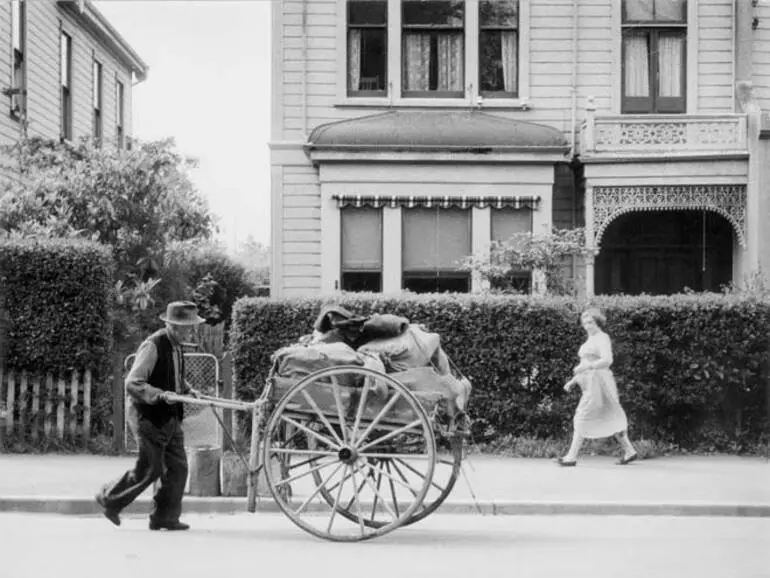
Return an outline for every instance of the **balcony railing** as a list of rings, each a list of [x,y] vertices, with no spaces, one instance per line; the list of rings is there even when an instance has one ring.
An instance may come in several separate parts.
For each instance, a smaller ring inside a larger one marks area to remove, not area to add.
[[[590,109],[582,126],[581,141],[581,156],[588,157],[693,155],[713,153],[734,154],[744,154],[748,152],[746,116],[741,114],[695,115],[597,115]]]

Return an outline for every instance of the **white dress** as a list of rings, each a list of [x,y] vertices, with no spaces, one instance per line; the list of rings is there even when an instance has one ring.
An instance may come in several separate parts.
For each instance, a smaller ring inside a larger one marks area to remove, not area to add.
[[[574,417],[574,428],[576,433],[582,437],[591,439],[608,437],[627,429],[627,417],[619,401],[617,386],[612,372],[609,368],[613,361],[611,344],[609,336],[602,332],[597,332],[586,340],[580,348],[578,354],[582,363],[585,359],[590,362],[602,361],[608,363],[609,367],[588,370],[579,374],[577,381],[583,392]]]

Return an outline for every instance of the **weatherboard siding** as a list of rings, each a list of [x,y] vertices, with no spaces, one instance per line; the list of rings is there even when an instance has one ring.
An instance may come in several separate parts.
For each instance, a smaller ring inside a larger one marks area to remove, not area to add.
[[[26,54],[28,135],[56,139],[60,138],[60,29],[72,36],[72,89],[73,135],[75,139],[92,134],[92,64],[94,56],[103,64],[103,135],[106,143],[116,143],[116,77],[122,79],[126,102],[124,108],[125,136],[131,135],[131,99],[132,77],[130,68],[120,62],[114,53],[106,48],[53,0],[27,0],[27,31]],[[6,87],[9,83],[12,69],[10,50],[11,27],[9,2],[1,2],[0,7],[0,66],[4,80],[0,84]],[[20,134],[19,123],[8,115],[8,100],[2,100],[3,111],[0,115],[0,139],[5,143],[17,140]]]

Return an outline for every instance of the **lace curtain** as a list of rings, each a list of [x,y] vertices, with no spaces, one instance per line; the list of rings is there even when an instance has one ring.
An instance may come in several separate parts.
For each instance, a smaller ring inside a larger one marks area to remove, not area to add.
[[[405,38],[405,54],[404,87],[406,91],[463,91],[464,69],[464,43],[462,34],[438,34],[435,53],[431,47],[431,33],[406,33]],[[431,86],[430,71],[432,59],[436,60],[438,75],[433,89]]]

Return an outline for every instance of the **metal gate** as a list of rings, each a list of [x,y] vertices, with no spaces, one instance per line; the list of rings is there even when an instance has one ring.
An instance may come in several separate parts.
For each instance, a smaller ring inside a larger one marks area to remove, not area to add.
[[[222,420],[222,410],[199,405],[188,405],[184,409],[183,429],[185,434],[185,447],[222,445],[222,435],[221,428],[212,411],[216,411]],[[220,362],[214,354],[191,352],[184,352],[185,378],[191,387],[205,394],[217,397],[221,395],[220,386]],[[130,452],[138,452],[137,440],[130,429],[128,419],[124,419],[124,435],[126,450]],[[124,383],[135,358],[135,354],[130,354],[124,361]],[[125,407],[128,408],[129,398],[124,386]]]

